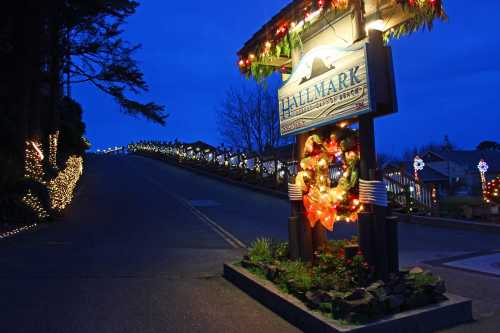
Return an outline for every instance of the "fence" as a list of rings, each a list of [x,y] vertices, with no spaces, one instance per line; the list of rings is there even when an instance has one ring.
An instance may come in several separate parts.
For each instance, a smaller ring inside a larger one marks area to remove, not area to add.
[[[128,146],[129,152],[165,158],[179,163],[189,164],[193,166],[208,168],[232,178],[252,183],[258,183],[279,190],[286,191],[287,185],[298,172],[298,162],[294,160],[286,160],[273,157],[272,153],[265,157],[250,153],[235,151],[225,148],[215,148],[205,144],[164,143],[160,142],[139,142]],[[392,168],[384,170],[384,179],[391,202],[411,210],[424,210],[429,211],[437,208],[438,200],[436,189],[419,182],[415,181],[414,177],[399,169]],[[330,179],[335,182],[342,176],[342,166],[333,164],[330,168]]]

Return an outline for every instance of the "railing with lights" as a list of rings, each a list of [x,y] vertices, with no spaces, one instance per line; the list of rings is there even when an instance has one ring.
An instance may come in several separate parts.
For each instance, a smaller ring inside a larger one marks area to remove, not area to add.
[[[292,182],[298,171],[298,162],[293,160],[282,160],[276,157],[269,157],[265,158],[252,153],[237,151],[222,147],[217,148],[202,144],[194,144],[149,141],[135,143],[128,146],[129,152],[170,161],[179,164],[211,171],[230,178],[275,189],[286,193],[288,183]],[[431,211],[437,207],[438,199],[437,190],[416,180],[410,175],[401,170],[390,169],[385,172],[384,178],[387,190],[391,193],[392,201],[411,211],[418,210]],[[330,177],[332,181],[338,180],[342,174],[342,167],[338,165],[331,165],[330,170]]]
[[[121,146],[120,147],[116,146],[117,147],[112,147],[104,149],[99,149],[97,150],[97,154],[104,155],[114,154],[118,154],[125,153],[126,149],[125,147]]]

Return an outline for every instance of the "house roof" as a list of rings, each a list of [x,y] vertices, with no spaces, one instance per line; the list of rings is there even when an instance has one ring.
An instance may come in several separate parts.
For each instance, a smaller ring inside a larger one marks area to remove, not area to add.
[[[447,181],[449,177],[445,175],[434,169],[429,167],[425,167],[422,171],[419,171],[419,178],[424,182],[432,182]],[[413,175],[413,162],[408,162],[391,162],[387,164],[384,168],[386,171],[394,169],[395,170],[402,170],[409,175]]]
[[[425,156],[431,154],[435,156],[440,158],[445,161],[450,161],[465,167],[470,171],[475,171],[480,160],[482,159],[486,161],[490,167],[489,172],[494,173],[500,173],[500,151],[490,150],[462,150],[460,151],[440,151],[438,152],[430,151],[423,155]]]
[[[189,146],[190,146],[194,148],[194,149],[198,148],[201,150],[208,150],[212,151],[216,150],[216,148],[202,141],[196,141],[196,142],[189,144],[186,145]]]
[[[419,178],[424,182],[448,181],[448,176],[430,167],[424,167],[424,169],[420,171],[419,172]],[[409,168],[406,170],[413,170],[413,162],[409,162],[407,167]]]

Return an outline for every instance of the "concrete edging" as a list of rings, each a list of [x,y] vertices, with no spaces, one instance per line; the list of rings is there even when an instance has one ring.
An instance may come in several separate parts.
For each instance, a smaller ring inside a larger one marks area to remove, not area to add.
[[[226,262],[223,272],[223,277],[292,324],[305,332],[319,332],[326,333],[347,332],[351,333],[422,332],[432,332],[472,321],[472,304],[471,300],[451,294],[445,294],[449,299],[442,303],[390,316],[366,325],[359,326],[349,325],[342,325],[336,321],[326,318],[319,313],[311,311],[301,302],[294,297],[280,292],[271,282],[258,279],[243,268]]]
[[[393,213],[400,218],[400,222],[405,223],[412,224],[425,225],[434,227],[447,228],[485,232],[492,233],[500,233],[500,225],[468,221],[455,219],[435,217],[425,216],[411,215],[399,213]]]

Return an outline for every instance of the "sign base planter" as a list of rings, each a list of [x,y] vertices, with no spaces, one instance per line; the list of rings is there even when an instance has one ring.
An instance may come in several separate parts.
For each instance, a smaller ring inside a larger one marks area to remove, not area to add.
[[[325,333],[342,332],[370,333],[375,332],[430,332],[451,327],[460,324],[472,321],[472,304],[471,300],[451,294],[446,294],[448,300],[440,303],[392,315],[365,325],[351,325],[342,323],[326,317],[320,313],[311,310],[304,304],[293,296],[283,293],[270,282],[260,279],[241,267],[234,264],[225,263],[223,273],[223,277],[292,324],[305,332]]]

